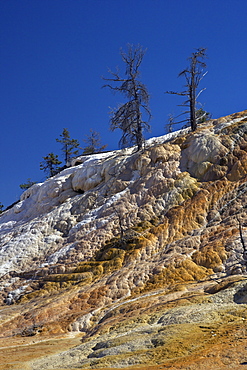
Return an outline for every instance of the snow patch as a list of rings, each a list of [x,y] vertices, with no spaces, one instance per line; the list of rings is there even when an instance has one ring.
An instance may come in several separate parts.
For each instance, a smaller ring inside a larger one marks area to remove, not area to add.
[[[68,252],[74,248],[76,246],[73,244],[69,245],[68,245],[64,247],[63,247],[54,253],[49,256],[47,263],[41,265],[41,267],[44,267],[48,265],[56,264],[58,262],[59,258],[64,257],[66,254]]]
[[[18,288],[8,293],[7,298],[6,296],[5,303],[8,305],[10,305],[16,302],[19,298],[25,292],[26,288],[28,288],[29,285],[25,285]]]

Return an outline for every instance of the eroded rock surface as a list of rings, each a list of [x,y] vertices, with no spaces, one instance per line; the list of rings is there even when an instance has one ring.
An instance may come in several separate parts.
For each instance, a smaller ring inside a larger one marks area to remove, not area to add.
[[[58,353],[45,360],[41,353],[23,360],[27,369],[59,369],[117,367],[167,364],[180,369],[179,361],[187,361],[188,369],[201,368],[224,369],[223,355],[231,343],[231,335],[237,335],[240,342],[246,338],[247,272],[247,195],[247,110],[233,115],[202,123],[195,132],[184,130],[147,141],[145,150],[136,153],[135,148],[80,157],[70,167],[43,183],[34,185],[23,194],[20,202],[0,216],[0,264],[1,282],[0,335],[2,339],[12,338],[16,346],[32,337],[39,343],[51,340],[65,342],[68,336],[81,338],[82,343],[66,351],[61,343],[61,351],[55,346]],[[219,362],[215,368],[199,358],[212,352],[218,355]],[[237,354],[228,363],[237,368],[244,358]],[[8,363],[9,368],[19,368]]]

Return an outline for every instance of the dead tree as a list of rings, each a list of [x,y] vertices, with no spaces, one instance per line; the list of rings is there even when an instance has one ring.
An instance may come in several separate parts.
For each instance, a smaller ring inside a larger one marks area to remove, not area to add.
[[[201,89],[198,93],[197,91],[199,84],[204,76],[205,76],[207,72],[202,72],[206,65],[203,60],[206,56],[206,48],[199,48],[196,52],[192,53],[192,56],[188,59],[190,62],[190,66],[181,72],[180,72],[178,76],[184,76],[186,80],[186,90],[182,92],[178,92],[168,91],[166,93],[179,95],[187,97],[187,100],[181,105],[189,107],[189,111],[185,111],[184,113],[189,113],[189,119],[184,121],[180,121],[181,122],[189,121],[192,131],[195,131],[197,127],[197,123],[200,118],[197,114],[198,110],[197,109],[197,104],[198,106],[197,100],[199,96],[205,89]]]
[[[101,138],[99,132],[90,129],[90,135],[86,135],[87,138],[82,140],[87,144],[86,146],[83,150],[83,154],[91,154],[98,153],[104,151],[107,146],[108,145],[101,145]]]
[[[167,132],[167,133],[171,133],[173,130],[173,125],[176,124],[175,119],[174,121],[174,116],[171,114],[169,114],[168,118],[168,122],[165,127],[165,128]]]
[[[150,130],[149,122],[151,115],[149,108],[149,101],[150,97],[147,90],[146,86],[138,79],[140,74],[139,69],[145,53],[141,46],[132,47],[134,46],[129,44],[127,54],[121,50],[120,54],[126,66],[125,74],[126,78],[120,77],[118,70],[115,72],[109,70],[113,78],[103,78],[103,79],[112,83],[113,84],[106,84],[102,87],[108,87],[113,91],[122,93],[128,101],[110,112],[111,116],[110,120],[111,124],[110,129],[113,131],[118,128],[122,130],[122,136],[119,143],[120,147],[124,148],[129,145],[137,145],[137,149],[138,151],[142,149],[144,143],[143,130]],[[147,120],[143,121],[143,114],[146,114]]]
[[[118,221],[119,228],[120,234],[120,240],[122,240],[124,236],[125,228],[123,225],[124,217],[123,212],[122,212],[113,205],[113,209],[117,217]]]
[[[243,258],[246,265],[247,263],[247,245],[246,247],[243,235],[242,226],[240,221],[238,217],[237,219],[239,226],[239,228],[240,238],[243,249]]]

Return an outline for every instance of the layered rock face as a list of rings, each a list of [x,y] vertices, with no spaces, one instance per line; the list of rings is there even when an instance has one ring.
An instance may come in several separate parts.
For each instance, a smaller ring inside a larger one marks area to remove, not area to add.
[[[2,368],[20,369],[56,369],[91,368],[165,365],[170,368],[206,369],[237,368],[247,360],[240,352],[231,347],[237,339],[239,349],[246,339],[247,277],[247,214],[247,111],[200,124],[195,133],[187,129],[147,141],[143,152],[136,152],[134,148],[76,158],[70,167],[41,184],[36,184],[24,192],[20,201],[0,216],[0,265],[1,281],[0,334],[3,348],[11,346],[20,355],[17,361],[7,356]],[[52,341],[55,350],[46,352],[42,346]],[[24,357],[17,349],[29,347],[29,356]],[[230,347],[233,357],[226,356]],[[32,353],[30,343],[35,347]]]

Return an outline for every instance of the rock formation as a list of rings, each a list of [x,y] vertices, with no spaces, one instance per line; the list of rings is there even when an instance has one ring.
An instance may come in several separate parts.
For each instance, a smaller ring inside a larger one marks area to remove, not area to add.
[[[42,183],[34,185],[23,193],[21,200],[0,216],[0,271],[1,275],[0,340],[0,356],[4,359],[0,369],[30,369],[34,370],[123,367],[154,369],[161,366],[172,369],[225,369],[247,364],[247,354],[240,351],[247,339],[247,233],[247,192],[247,110],[225,117],[200,124],[195,132],[186,129],[147,141],[144,151],[136,152],[135,148],[78,157],[69,168]]]

